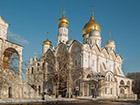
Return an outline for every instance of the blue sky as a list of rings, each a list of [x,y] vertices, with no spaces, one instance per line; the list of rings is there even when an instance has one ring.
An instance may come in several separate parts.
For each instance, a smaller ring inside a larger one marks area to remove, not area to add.
[[[89,20],[91,15],[92,9],[92,5],[94,5],[94,16],[98,24],[99,22],[102,32],[101,31],[102,41],[102,48],[105,44],[105,43],[109,38],[109,30],[112,30],[112,40],[114,40],[116,44],[116,52],[121,55],[124,59],[124,63],[122,67],[125,74],[129,72],[139,72],[140,70],[140,33],[140,0],[0,0],[0,14],[7,23],[11,24],[8,30],[13,33],[14,33],[24,40],[28,42],[23,44],[24,48],[23,53],[23,60],[27,60],[34,55],[34,52],[36,52],[38,56],[42,53],[42,43],[47,37],[46,33],[49,32],[49,41],[50,39],[55,47],[57,42],[58,26],[58,19],[62,16],[63,4],[66,8],[65,11],[65,15],[69,22],[69,30],[72,30],[72,35],[73,39],[75,39],[79,41],[83,41],[82,34],[82,30],[84,26]]]

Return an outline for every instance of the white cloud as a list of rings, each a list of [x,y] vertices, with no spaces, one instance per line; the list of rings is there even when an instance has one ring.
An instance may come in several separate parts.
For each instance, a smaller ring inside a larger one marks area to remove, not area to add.
[[[19,35],[9,31],[7,33],[8,39],[17,43],[24,44],[28,44],[30,43]]]

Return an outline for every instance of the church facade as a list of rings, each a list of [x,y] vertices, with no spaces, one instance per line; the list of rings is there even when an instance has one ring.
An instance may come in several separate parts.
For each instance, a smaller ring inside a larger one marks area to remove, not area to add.
[[[42,49],[43,49],[42,54],[42,59],[37,59],[36,54],[35,54],[33,58],[30,59],[30,65],[27,69],[27,73],[26,79],[27,77],[27,83],[31,85],[38,93],[45,92],[46,92],[48,95],[51,90],[51,94],[56,94],[57,89],[56,85],[51,82],[47,83],[44,83],[45,79],[49,81],[49,73],[54,72],[53,73],[58,71],[57,66],[59,62],[56,61],[57,56],[61,55],[61,50],[63,50],[67,52],[77,54],[70,61],[72,66],[83,70],[82,74],[82,78],[80,78],[77,82],[73,84],[72,88],[67,88],[66,93],[70,93],[70,91],[74,94],[74,90],[79,91],[77,95],[82,96],[90,96],[94,94],[96,97],[117,99],[122,97],[127,96],[126,98],[133,96],[134,99],[136,97],[135,96],[132,91],[132,79],[127,78],[124,74],[122,70],[122,65],[123,61],[122,57],[118,54],[116,54],[116,46],[115,42],[111,39],[111,31],[110,33],[110,37],[108,41],[106,42],[105,46],[101,47],[102,36],[101,35],[101,29],[99,24],[95,21],[93,13],[93,11],[90,20],[86,23],[83,29],[83,42],[80,42],[71,38],[68,40],[69,35],[68,34],[68,28],[69,22],[67,18],[66,18],[64,14],[64,10],[63,9],[63,14],[61,18],[59,19],[58,24],[58,41],[55,49],[47,37],[47,40],[43,42]],[[50,63],[48,62],[50,61],[44,60],[48,58],[46,57],[52,57],[53,60],[54,58],[54,64],[52,68]],[[68,82],[66,87],[69,85]]]

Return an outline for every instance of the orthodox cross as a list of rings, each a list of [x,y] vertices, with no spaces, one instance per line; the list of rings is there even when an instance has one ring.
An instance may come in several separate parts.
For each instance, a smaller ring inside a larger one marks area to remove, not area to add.
[[[48,39],[49,31],[48,33],[47,31],[47,41]]]
[[[111,30],[109,31],[110,35],[109,39],[111,40],[111,33],[112,31]]]
[[[72,40],[72,29],[70,32],[70,40]]]
[[[63,6],[63,17],[65,14],[65,6]]]

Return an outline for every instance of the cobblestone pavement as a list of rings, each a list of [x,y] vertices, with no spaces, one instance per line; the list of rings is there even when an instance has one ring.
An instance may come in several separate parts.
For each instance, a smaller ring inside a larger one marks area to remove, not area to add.
[[[80,100],[80,101],[66,102],[58,102],[44,103],[41,102],[37,103],[23,103],[13,104],[15,103],[11,104],[13,103],[5,104],[0,104],[1,105],[140,105],[140,101],[101,101],[97,100],[99,101],[93,100]]]

